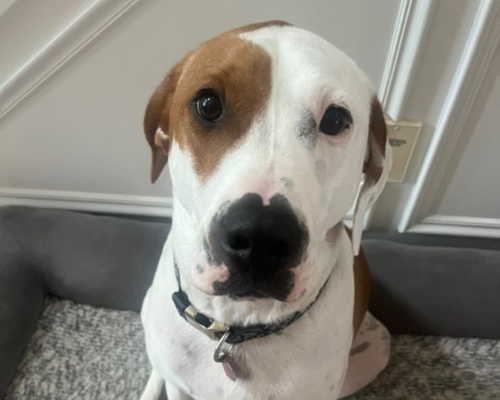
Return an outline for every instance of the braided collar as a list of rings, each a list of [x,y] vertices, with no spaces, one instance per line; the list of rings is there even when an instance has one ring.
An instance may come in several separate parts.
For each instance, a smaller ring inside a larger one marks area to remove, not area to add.
[[[295,312],[282,321],[277,323],[269,324],[257,324],[246,326],[231,326],[217,322],[204,314],[199,312],[190,302],[186,293],[182,291],[180,277],[179,268],[174,260],[175,273],[178,286],[178,290],[172,294],[172,299],[176,307],[179,314],[189,323],[202,332],[211,339],[218,341],[225,335],[225,342],[233,345],[254,339],[260,338],[274,334],[281,334],[285,329],[296,321],[308,311],[318,300],[325,288],[330,278],[331,273],[321,288],[316,297],[307,307],[300,311]]]

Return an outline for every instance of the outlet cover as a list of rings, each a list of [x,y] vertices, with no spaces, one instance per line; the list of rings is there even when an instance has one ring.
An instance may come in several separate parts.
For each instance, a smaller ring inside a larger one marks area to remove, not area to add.
[[[396,121],[386,120],[388,132],[388,139],[393,151],[393,158],[392,167],[389,176],[389,182],[403,182],[413,151],[417,139],[422,125],[422,122],[404,121]]]

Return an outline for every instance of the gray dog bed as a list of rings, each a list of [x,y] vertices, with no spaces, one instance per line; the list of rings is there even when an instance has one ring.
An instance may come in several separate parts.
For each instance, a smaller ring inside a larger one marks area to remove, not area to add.
[[[0,398],[15,399],[137,399],[146,381],[149,370],[138,313],[144,293],[151,281],[169,226],[164,224],[20,207],[0,208]],[[500,399],[500,251],[412,246],[377,240],[367,240],[362,243],[371,268],[372,288],[371,311],[387,325],[393,335],[392,359],[389,366],[374,383],[352,398],[357,400],[428,399]]]

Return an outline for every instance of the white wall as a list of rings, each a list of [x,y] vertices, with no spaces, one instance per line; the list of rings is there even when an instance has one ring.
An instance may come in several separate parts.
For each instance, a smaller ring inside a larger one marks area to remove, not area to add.
[[[148,181],[149,151],[142,137],[142,116],[149,95],[173,63],[202,41],[228,29],[251,22],[273,19],[283,19],[322,35],[348,53],[368,74],[379,88],[383,103],[391,117],[422,121],[423,127],[405,182],[389,184],[371,215],[369,225],[372,229],[500,237],[500,186],[495,180],[498,170],[500,91],[497,78],[499,61],[491,55],[497,50],[500,33],[500,2],[493,0],[329,0],[306,2],[284,0],[241,2],[229,0],[198,1],[134,0],[44,0],[43,4],[28,0],[18,0],[0,16],[0,59],[9,61],[0,63],[0,204],[23,204],[106,212],[167,216],[171,210],[166,176],[154,187]]]
[[[495,73],[496,79],[488,85],[489,95],[480,114],[466,147],[438,209],[438,214],[452,216],[464,216],[474,218],[492,218],[500,220],[500,68],[498,63]]]
[[[497,50],[500,36],[500,2],[485,0],[445,0],[435,2],[426,37],[423,43],[412,85],[405,102],[403,117],[412,120],[419,120],[424,123],[405,182],[401,184],[389,184],[372,213],[371,227],[382,230],[397,229],[401,232],[490,237],[500,237],[499,203],[494,201],[500,194],[500,186],[493,183],[498,180],[496,170],[472,165],[468,178],[456,170],[470,141],[471,132],[476,131],[477,117],[482,111],[485,104],[485,88],[492,87],[491,71],[498,70]],[[479,147],[468,149],[470,156],[494,162],[497,158],[495,151],[489,145],[497,142],[495,127],[491,126],[478,140],[488,152],[480,153]],[[468,209],[462,208],[453,215],[444,213],[440,203],[445,197],[445,208],[465,197],[470,201]],[[483,183],[474,189],[479,191],[475,194],[470,185],[450,186],[453,177],[460,175],[464,181],[474,176],[476,181],[481,174]],[[484,203],[474,199],[474,195],[483,195],[490,182],[489,191],[494,191],[494,197],[486,208]],[[482,218],[472,217],[471,210],[482,209]],[[498,109],[500,102],[493,100],[492,106]],[[448,187],[458,189],[455,193],[447,191]],[[477,129],[483,131],[484,126]]]
[[[171,66],[191,49],[202,41],[228,29],[252,22],[279,18],[315,31],[347,51],[368,73],[378,86],[381,80],[398,9],[398,0],[333,2],[327,0],[315,2],[315,8],[305,2],[271,1],[236,2],[231,0],[214,2],[141,0],[134,9],[55,74],[0,121],[0,185],[3,189],[4,203],[41,201],[49,206],[59,199],[65,200],[57,206],[101,210],[102,204],[95,206],[92,202],[108,201],[112,203],[105,211],[130,212],[130,206],[137,205],[131,212],[158,215],[167,214],[162,198],[170,194],[166,189],[166,176],[154,187],[149,184],[149,151],[142,135],[142,117],[149,96]],[[26,23],[18,9],[12,9],[5,14],[0,21],[15,19]],[[38,10],[30,10],[32,2],[19,1],[26,17]],[[55,25],[65,18],[58,15],[59,7],[53,7]],[[67,0],[49,0],[66,6],[60,10],[66,16]],[[11,37],[16,33],[16,25],[10,23]],[[383,11],[383,18],[373,19],[372,15]],[[48,24],[53,19],[44,14]]]
[[[16,0],[4,0],[0,1],[0,16],[8,9],[9,9]]]

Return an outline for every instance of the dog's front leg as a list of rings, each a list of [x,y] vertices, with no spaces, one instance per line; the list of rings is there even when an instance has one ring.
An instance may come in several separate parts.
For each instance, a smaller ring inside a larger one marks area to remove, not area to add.
[[[191,396],[188,395],[176,387],[167,383],[166,384],[166,388],[167,396],[168,400],[193,400]]]
[[[158,400],[160,397],[162,389],[164,382],[163,378],[153,369],[150,376],[146,386],[141,396],[140,400]]]

